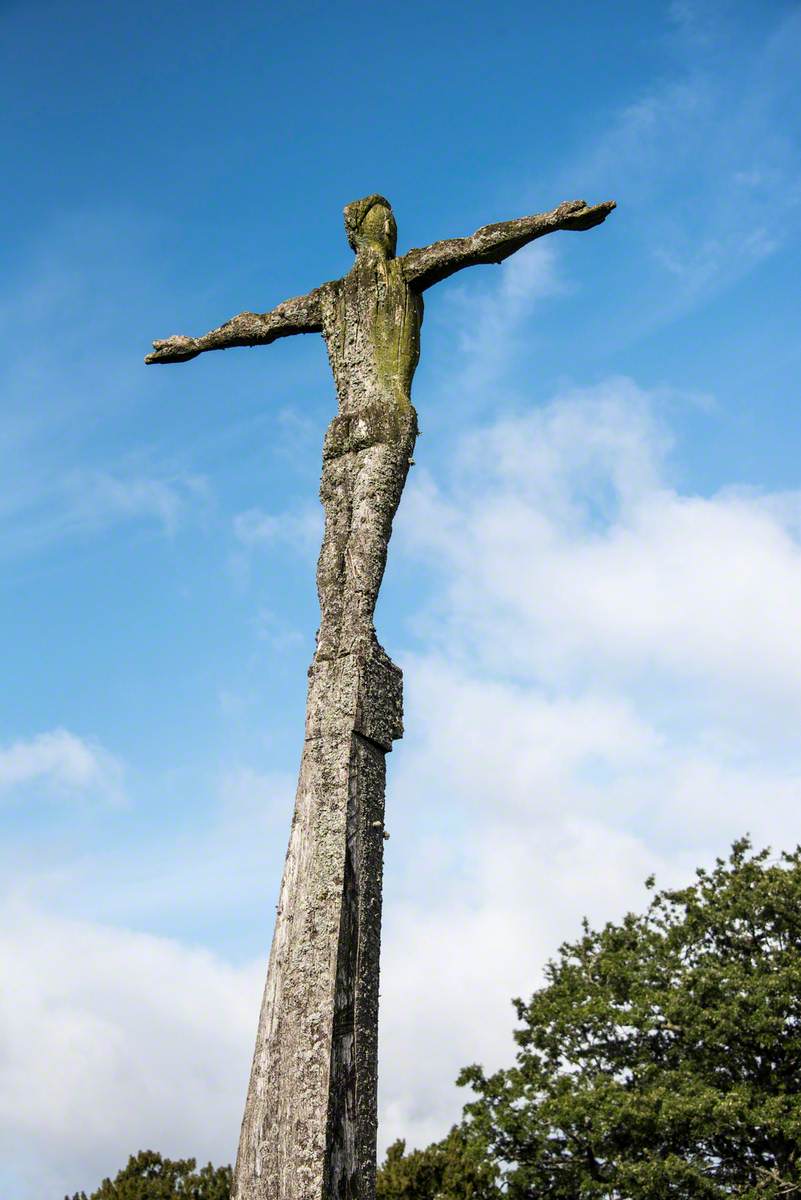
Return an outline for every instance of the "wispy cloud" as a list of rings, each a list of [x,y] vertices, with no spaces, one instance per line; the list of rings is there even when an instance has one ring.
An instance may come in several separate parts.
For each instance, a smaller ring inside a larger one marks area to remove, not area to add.
[[[801,22],[796,11],[743,37],[743,29],[728,23],[724,9],[684,2],[671,5],[674,66],[664,79],[618,109],[602,113],[603,122],[579,157],[570,157],[557,177],[557,185],[599,195],[614,194],[621,207],[615,219],[620,229],[621,251],[640,263],[638,278],[631,280],[631,317],[625,324],[627,339],[690,311],[732,285],[795,238],[801,201],[801,151],[786,126],[787,70],[777,69],[777,55],[801,51]]]
[[[118,471],[70,468],[52,478],[43,477],[22,484],[0,503],[0,523],[4,524],[3,555],[10,558],[31,555],[66,540],[94,537],[123,524],[144,524],[163,534],[174,535],[184,521],[206,511],[209,505],[209,486],[204,476],[183,472],[146,475],[123,465]]]
[[[98,745],[63,729],[56,729],[0,747],[0,796],[24,795],[29,796],[36,790],[41,794],[69,797],[99,796],[106,800],[117,801],[122,795],[122,766],[118,759]]]
[[[59,217],[42,232],[41,241],[29,246],[16,275],[7,277],[0,299],[0,339],[3,343],[0,377],[4,409],[0,423],[0,462],[5,480],[0,505],[3,556],[10,559],[35,554],[61,540],[98,535],[121,523],[143,522],[172,535],[187,517],[208,508],[210,487],[203,475],[158,447],[120,435],[119,423],[134,399],[142,369],[140,357],[133,354],[120,310],[134,299],[142,281],[141,269],[130,249],[145,238],[142,223],[124,212],[86,211]],[[125,298],[112,294],[109,277],[124,277]]]
[[[529,318],[540,302],[568,290],[568,285],[559,268],[559,258],[557,248],[546,242],[536,242],[517,253],[496,273],[494,281],[488,286],[485,275],[477,288],[473,279],[448,290],[443,297],[443,318],[456,333],[455,355],[446,383],[448,390],[461,397],[485,394],[489,383],[495,381],[513,359],[523,329],[530,326]]]
[[[307,637],[297,628],[289,624],[277,614],[267,608],[263,608],[258,612],[257,623],[258,636],[269,643],[272,649],[278,653],[284,653],[304,643]]]
[[[279,513],[268,513],[259,508],[253,508],[235,515],[233,522],[234,536],[241,545],[248,548],[264,547],[279,544],[287,546],[304,555],[319,546],[323,524],[322,511],[318,505],[305,504],[296,508]]]
[[[208,483],[204,477],[185,473],[165,476],[117,475],[100,471],[89,471],[69,476],[64,487],[72,501],[66,522],[79,531],[100,530],[119,521],[151,520],[166,533],[173,534],[188,511],[206,502],[209,494]]]
[[[685,49],[706,50],[715,44],[720,26],[720,10],[715,11],[715,6],[708,3],[702,5],[693,0],[672,0],[668,7],[668,17],[672,25],[671,36]]]

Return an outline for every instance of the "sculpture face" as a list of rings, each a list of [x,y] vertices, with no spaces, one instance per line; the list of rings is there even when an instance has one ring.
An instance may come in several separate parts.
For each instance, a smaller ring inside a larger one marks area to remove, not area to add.
[[[385,258],[395,257],[397,238],[397,228],[392,210],[382,198],[367,197],[365,201],[358,201],[346,207],[346,228],[350,244],[357,254],[363,250],[373,250]],[[359,210],[363,205],[367,210],[362,217]]]
[[[370,209],[362,222],[357,235],[357,241],[380,249],[384,257],[390,258],[395,256],[397,240],[397,228],[392,210],[382,204],[376,204]]]

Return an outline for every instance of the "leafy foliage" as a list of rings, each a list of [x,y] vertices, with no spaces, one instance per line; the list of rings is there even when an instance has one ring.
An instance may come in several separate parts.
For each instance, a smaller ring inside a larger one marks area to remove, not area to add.
[[[131,1156],[126,1167],[119,1172],[114,1180],[105,1179],[99,1188],[88,1197],[82,1192],[74,1195],[71,1200],[229,1200],[232,1183],[232,1171],[230,1166],[216,1168],[209,1164],[197,1171],[195,1159],[171,1161],[150,1150]]]
[[[446,1138],[422,1151],[416,1150],[406,1155],[404,1140],[397,1141],[387,1150],[387,1157],[377,1173],[376,1200],[433,1200],[437,1197],[446,1197],[450,1200],[499,1200],[500,1194],[497,1185],[498,1170],[487,1154],[487,1147],[469,1131],[457,1126],[452,1129]]]
[[[595,932],[585,923],[581,939],[563,946],[547,970],[548,983],[527,1002],[515,1001],[518,1019],[516,1066],[487,1076],[478,1065],[464,1069],[458,1082],[472,1086],[478,1098],[466,1106],[464,1130],[489,1146],[509,1200],[540,1197],[556,1200],[687,1200],[732,1197],[763,1200],[801,1193],[801,849],[772,863],[767,850],[755,854],[745,838],[710,872],[698,869],[692,886],[656,893],[646,913]]]

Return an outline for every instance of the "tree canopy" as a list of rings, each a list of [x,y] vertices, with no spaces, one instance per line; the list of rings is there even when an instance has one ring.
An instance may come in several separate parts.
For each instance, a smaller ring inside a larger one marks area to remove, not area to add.
[[[444,1139],[423,1150],[415,1150],[407,1154],[405,1141],[399,1140],[388,1148],[386,1159],[377,1172],[376,1200],[431,1200],[438,1195],[453,1200],[500,1200],[497,1184],[498,1168],[487,1152],[487,1147],[474,1133],[456,1125]]]
[[[209,1164],[197,1171],[195,1159],[171,1161],[148,1149],[130,1157],[127,1166],[120,1171],[113,1180],[105,1179],[97,1190],[88,1197],[85,1192],[76,1193],[71,1200],[229,1200],[232,1183],[232,1172],[230,1166],[216,1168]]]
[[[801,848],[773,859],[768,850],[754,852],[745,838],[685,888],[654,892],[645,912],[593,931],[585,921],[580,938],[562,945],[546,969],[546,982],[528,1001],[514,1000],[519,1024],[515,1065],[488,1075],[477,1065],[464,1069],[458,1082],[474,1090],[461,1122],[441,1142],[408,1153],[402,1140],[391,1146],[377,1176],[377,1200],[775,1200],[801,1195]],[[229,1200],[231,1168],[196,1168],[194,1159],[172,1162],[146,1150],[88,1198],[81,1192],[71,1200]]]
[[[402,1146],[393,1146],[381,1173],[381,1200],[459,1200],[466,1196],[491,1197],[498,1185],[509,1200],[718,1200],[725,1197],[760,1200],[801,1194],[801,850],[772,860],[768,850],[755,853],[744,838],[710,871],[699,869],[691,886],[654,893],[646,912],[594,931],[585,923],[579,940],[564,944],[546,970],[546,984],[527,1001],[517,1000],[516,1065],[487,1076],[479,1065],[464,1069],[458,1081],[475,1091],[458,1132],[432,1148],[406,1156]],[[473,1193],[466,1183],[483,1153],[488,1170]],[[450,1173],[436,1168],[450,1145]]]

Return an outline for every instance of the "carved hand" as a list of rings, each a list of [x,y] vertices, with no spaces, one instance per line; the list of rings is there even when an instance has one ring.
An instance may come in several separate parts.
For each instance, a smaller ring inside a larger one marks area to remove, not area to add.
[[[166,339],[153,341],[154,351],[145,357],[145,364],[176,363],[187,361],[197,356],[201,352],[196,339],[182,335],[174,335]]]
[[[560,221],[559,227],[565,230],[571,230],[582,231],[598,225],[603,222],[608,215],[616,206],[615,201],[609,201],[593,206],[588,206],[585,201],[573,201],[559,207],[565,209],[567,214]]]

